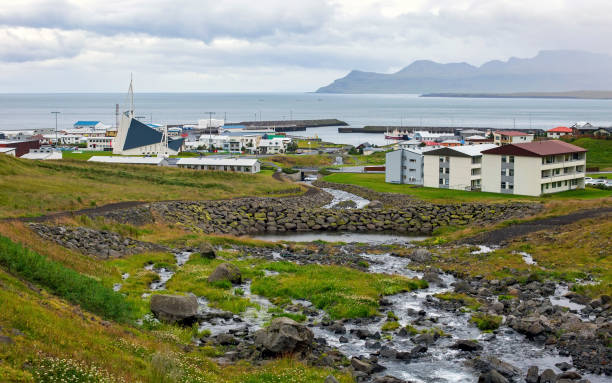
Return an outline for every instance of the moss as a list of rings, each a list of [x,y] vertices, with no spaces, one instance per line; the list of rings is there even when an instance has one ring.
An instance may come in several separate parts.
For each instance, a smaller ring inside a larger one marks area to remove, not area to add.
[[[388,321],[384,323],[381,328],[382,331],[392,331],[397,330],[400,326],[399,322],[397,321]]]
[[[492,315],[484,313],[477,313],[472,315],[471,322],[475,324],[482,331],[491,331],[497,329],[501,325],[502,317],[500,316]]]

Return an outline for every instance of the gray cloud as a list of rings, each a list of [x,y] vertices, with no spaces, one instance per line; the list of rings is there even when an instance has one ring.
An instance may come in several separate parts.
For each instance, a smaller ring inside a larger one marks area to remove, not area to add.
[[[395,71],[417,59],[431,59],[443,62],[462,61],[478,64],[491,59],[506,59],[511,56],[530,57],[542,49],[581,49],[612,54],[612,48],[604,36],[612,35],[612,26],[605,17],[612,12],[612,3],[601,0],[544,0],[537,2],[522,0],[371,0],[330,0],[294,1],[268,0],[196,1],[144,0],[128,1],[108,0],[104,1],[22,0],[0,6],[0,92],[14,89],[16,79],[42,78],[28,90],[52,91],[57,89],[116,90],[112,78],[134,72],[148,79],[162,90],[174,89],[227,90],[251,90],[312,90],[353,69],[376,71]],[[75,81],[92,75],[105,81]]]

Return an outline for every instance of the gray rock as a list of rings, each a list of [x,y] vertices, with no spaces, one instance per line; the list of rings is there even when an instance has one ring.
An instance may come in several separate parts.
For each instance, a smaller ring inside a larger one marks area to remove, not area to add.
[[[536,366],[532,366],[530,367],[529,367],[525,381],[527,382],[525,383],[538,383],[539,375],[539,368]]]
[[[557,363],[554,365],[562,371],[566,371],[572,368],[572,365],[566,362],[559,362],[561,363]]]
[[[216,258],[216,252],[213,247],[208,243],[204,242],[199,245],[198,250],[200,256],[206,259],[212,259]]]
[[[198,304],[197,297],[191,293],[185,296],[173,295],[154,295],[151,297],[150,306],[151,310],[156,317],[162,321],[173,323],[178,322],[188,324],[195,320],[198,310]]]
[[[273,320],[267,328],[259,330],[255,333],[255,344],[262,347],[269,352],[276,354],[295,353],[306,353],[310,351],[313,345],[314,336],[311,330],[305,326],[289,318],[280,317]]]
[[[339,383],[337,379],[332,375],[328,375],[324,381],[324,383]]]
[[[225,346],[230,345],[236,345],[240,342],[233,336],[228,334],[218,334],[215,338],[215,342],[219,345]]]
[[[576,372],[574,371],[567,371],[563,372],[557,376],[557,379],[576,380],[578,380],[582,378],[582,376]]]
[[[479,376],[478,383],[509,383],[508,379],[505,378],[505,377],[495,370],[491,370],[488,372],[484,373]]]
[[[423,263],[431,261],[431,254],[427,249],[419,248],[420,249],[415,249],[411,254],[410,256],[411,260],[415,261],[416,262]]]
[[[551,369],[547,369],[542,372],[542,373],[539,378],[539,383],[555,383],[557,379],[557,376],[555,372]]]
[[[367,206],[367,207],[371,209],[382,209],[383,207],[383,203],[377,200],[373,200],[372,202],[371,200]]]
[[[235,284],[238,284],[242,282],[242,276],[240,271],[237,266],[229,263],[222,263],[210,274],[208,278],[208,282],[212,283],[222,281],[228,281]]]
[[[521,371],[516,367],[493,356],[488,355],[482,358],[477,358],[470,362],[474,365],[474,368],[484,373],[495,370],[507,378],[512,379],[515,377],[520,375]]]
[[[444,284],[438,273],[432,271],[428,271],[426,272],[425,272],[422,279],[423,279],[429,283],[434,284],[440,285]]]
[[[474,352],[475,351],[479,351],[483,349],[483,347],[475,341],[471,340],[459,340],[454,343],[454,344],[449,347],[453,349],[458,349],[464,351]]]
[[[387,376],[389,375],[382,377],[375,378],[373,382],[376,383],[410,383],[392,376]]]

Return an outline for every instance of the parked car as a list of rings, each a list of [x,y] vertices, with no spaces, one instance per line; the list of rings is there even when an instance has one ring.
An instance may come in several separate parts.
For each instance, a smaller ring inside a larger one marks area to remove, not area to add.
[[[317,180],[317,176],[311,175],[310,176],[306,176],[304,179],[304,181],[315,181]]]

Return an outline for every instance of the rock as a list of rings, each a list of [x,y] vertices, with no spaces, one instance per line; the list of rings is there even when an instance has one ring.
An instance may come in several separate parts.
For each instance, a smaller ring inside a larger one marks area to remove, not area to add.
[[[228,334],[218,334],[215,338],[215,342],[219,345],[225,346],[230,345],[236,345],[240,342],[233,336]]]
[[[154,295],[151,297],[150,306],[152,312],[159,320],[172,323],[178,322],[185,324],[189,324],[195,321],[198,311],[198,303],[197,298],[194,294],[189,294],[184,296],[174,295]]]
[[[342,343],[348,343],[349,341],[349,339],[348,338],[344,336],[340,336],[339,338],[339,342]]]
[[[426,272],[425,272],[422,279],[432,284],[442,285],[444,283],[438,274],[438,273],[432,271],[428,271]]]
[[[493,370],[495,370],[501,374],[505,377],[509,379],[513,379],[515,377],[520,375],[521,371],[516,367],[493,356],[489,355],[482,358],[477,358],[471,361],[475,369],[476,369],[484,373]]]
[[[242,278],[241,273],[237,266],[227,263],[222,263],[210,274],[208,278],[208,282],[212,283],[222,281],[228,281],[234,284],[238,284],[242,282]]]
[[[202,258],[208,259],[212,259],[216,258],[216,252],[213,247],[208,243],[204,242],[199,245],[198,250],[199,253]]]
[[[423,263],[425,263],[431,261],[431,253],[426,249],[420,248],[413,251],[410,256],[410,259],[416,262]]]
[[[371,209],[382,209],[383,207],[383,203],[377,200],[373,200],[372,202],[371,200],[367,206],[367,207]]]
[[[416,345],[410,352],[411,356],[414,358],[418,357],[418,355],[423,353],[427,352],[428,348],[426,346],[422,345]]]
[[[365,329],[356,329],[350,331],[358,338],[363,340],[364,339],[370,338],[374,336],[372,334],[369,330]]]
[[[495,370],[490,370],[489,372],[485,373],[484,373],[479,376],[478,383],[508,383],[509,381],[505,377]]]
[[[311,330],[305,326],[289,318],[281,317],[274,319],[267,328],[259,330],[255,333],[255,344],[264,348],[265,350],[274,354],[299,353],[304,353],[309,352],[313,345],[314,336]]]
[[[345,328],[341,323],[336,322],[329,326],[329,330],[333,332],[335,334],[344,334],[346,333],[346,329]]]
[[[434,335],[427,333],[423,334],[420,334],[412,338],[413,342],[419,344],[432,345],[435,341]]]
[[[554,365],[562,371],[566,371],[572,368],[572,365],[566,362],[559,362],[561,363],[557,363]]]
[[[555,372],[551,369],[547,369],[540,375],[539,379],[539,383],[555,383],[557,380],[557,376]]]
[[[359,359],[355,357],[351,358],[351,365],[354,370],[368,374],[368,375],[385,370],[386,368],[379,364],[375,362],[368,361]]]
[[[525,378],[526,383],[538,383],[539,375],[539,368],[536,366],[530,366],[527,372],[526,380]]]
[[[324,383],[339,383],[337,379],[332,375],[328,375],[324,381]]]
[[[565,371],[567,372],[563,372],[557,376],[557,379],[578,380],[582,378],[582,376],[576,372],[574,371]]]
[[[454,343],[454,344],[450,346],[450,348],[455,349],[457,349],[470,352],[479,351],[483,349],[483,347],[475,341],[471,340],[459,340]]]
[[[457,293],[467,293],[471,291],[471,287],[470,284],[465,281],[458,281],[454,283],[454,291]]]
[[[392,376],[387,375],[383,377],[379,377],[373,380],[374,383],[410,383]]]

